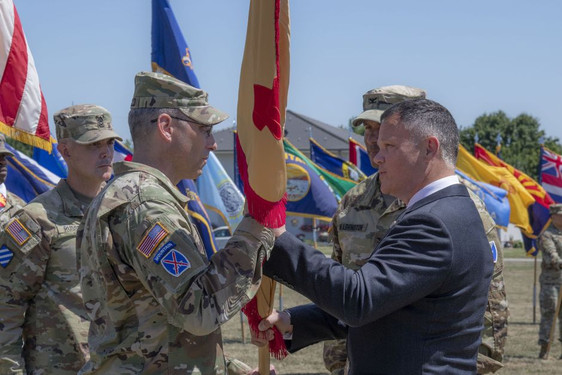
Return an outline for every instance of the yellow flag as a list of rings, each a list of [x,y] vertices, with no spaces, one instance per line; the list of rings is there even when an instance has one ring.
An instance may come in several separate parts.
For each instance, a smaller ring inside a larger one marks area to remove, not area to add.
[[[474,179],[485,182],[504,189],[509,192],[507,196],[511,207],[510,215],[510,222],[520,228],[526,233],[532,234],[533,230],[530,224],[528,210],[528,206],[534,203],[535,199],[519,181],[516,177],[503,167],[496,167],[490,166],[478,160],[473,156],[461,145],[459,147],[459,153],[457,161],[457,168]]]

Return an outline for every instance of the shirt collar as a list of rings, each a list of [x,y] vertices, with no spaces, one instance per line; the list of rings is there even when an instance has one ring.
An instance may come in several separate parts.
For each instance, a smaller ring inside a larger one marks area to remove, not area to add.
[[[452,185],[461,183],[456,175],[452,175],[440,179],[433,182],[427,185],[415,193],[410,200],[407,205],[408,208],[417,202],[426,197],[436,192]]]

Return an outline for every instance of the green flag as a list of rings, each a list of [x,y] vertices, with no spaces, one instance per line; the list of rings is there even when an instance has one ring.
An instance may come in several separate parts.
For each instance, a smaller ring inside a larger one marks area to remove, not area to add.
[[[332,173],[316,164],[303,154],[284,137],[283,143],[285,152],[291,154],[300,158],[311,168],[316,171],[321,178],[325,181],[335,194],[338,202],[348,190],[355,186],[358,182],[344,178]]]

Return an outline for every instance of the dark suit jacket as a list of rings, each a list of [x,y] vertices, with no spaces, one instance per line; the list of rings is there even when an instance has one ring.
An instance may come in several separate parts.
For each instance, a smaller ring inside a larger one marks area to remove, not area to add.
[[[347,337],[351,374],[471,374],[476,372],[476,359],[489,285],[493,269],[492,253],[478,213],[464,186],[459,184],[447,187],[417,202],[400,216],[363,267],[356,271],[348,269],[286,233],[279,237],[269,259],[264,266],[264,273],[309,298],[315,304],[290,309],[294,330],[289,350],[293,351],[326,339]]]

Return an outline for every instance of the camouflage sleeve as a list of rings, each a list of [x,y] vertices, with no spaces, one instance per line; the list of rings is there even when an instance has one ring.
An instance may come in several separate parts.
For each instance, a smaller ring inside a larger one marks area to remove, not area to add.
[[[337,210],[332,218],[330,230],[333,247],[331,258],[339,263],[342,263],[342,250],[339,242],[338,221],[338,217],[344,206],[345,196],[344,197],[338,206]]]
[[[178,211],[176,207],[160,202],[145,202],[138,207],[137,215],[133,214],[134,220],[120,218],[109,227],[114,226],[112,232],[119,233],[123,222],[128,222],[128,243],[118,247],[122,249],[120,254],[133,268],[144,285],[168,313],[170,323],[195,335],[205,335],[214,331],[238,312],[256,292],[262,275],[261,265],[264,258],[269,256],[274,240],[273,233],[250,218],[244,218],[231,238],[224,248],[213,256],[209,263],[198,249],[186,217]]]
[[[562,265],[561,259],[557,251],[555,242],[552,236],[552,233],[547,230],[540,237],[539,244],[539,248],[542,252],[542,261],[546,268],[556,269],[560,268],[561,263]]]
[[[24,212],[18,214],[6,224],[0,236],[0,366],[0,374],[24,374],[25,366],[22,354],[22,334],[26,311],[29,304],[40,287],[44,277],[48,256],[48,248],[45,244],[40,226]]]

